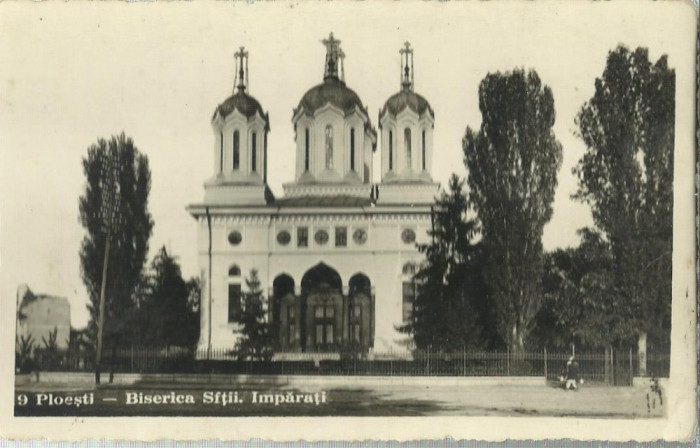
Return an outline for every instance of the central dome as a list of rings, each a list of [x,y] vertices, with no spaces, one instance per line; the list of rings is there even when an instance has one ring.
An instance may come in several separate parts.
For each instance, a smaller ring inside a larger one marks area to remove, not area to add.
[[[358,95],[352,89],[348,88],[344,82],[334,77],[329,77],[322,83],[312,88],[302,97],[297,110],[303,109],[306,113],[312,114],[317,110],[329,103],[347,113],[351,112],[357,108],[364,110],[363,105]]]

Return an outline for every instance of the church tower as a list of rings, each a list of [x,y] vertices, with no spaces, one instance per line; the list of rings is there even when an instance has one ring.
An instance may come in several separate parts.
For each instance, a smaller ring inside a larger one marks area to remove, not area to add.
[[[248,52],[242,47],[235,53],[236,71],[232,95],[216,108],[211,121],[214,138],[214,176],[205,183],[205,203],[219,205],[264,205],[273,198],[267,184],[267,135],[270,129],[268,115],[257,100],[248,94],[249,79],[248,74]]]
[[[367,110],[357,94],[346,85],[344,71],[344,54],[337,39],[332,34],[322,41],[326,48],[323,82],[307,91],[294,110],[292,120],[295,131],[296,153],[295,182],[283,185],[286,198],[305,196],[369,198],[372,178],[372,155],[376,147],[376,133],[371,124]]]
[[[427,100],[420,95],[414,92],[413,50],[408,41],[400,51],[401,59],[401,90],[387,100],[379,115],[379,125],[381,132],[381,183],[378,190],[377,204],[423,204],[432,203],[440,185],[432,181],[431,172],[433,145],[434,112]]]

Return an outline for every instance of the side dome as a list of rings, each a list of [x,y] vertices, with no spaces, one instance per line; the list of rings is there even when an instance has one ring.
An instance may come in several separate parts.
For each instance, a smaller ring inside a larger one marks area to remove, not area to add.
[[[344,82],[334,77],[329,77],[322,83],[310,89],[302,98],[295,112],[302,110],[306,113],[313,114],[317,110],[329,103],[334,106],[340,109],[345,113],[349,113],[358,108],[364,111],[365,109],[358,95],[351,89],[346,86]]]
[[[217,108],[214,114],[214,118],[218,114],[223,120],[235,110],[237,110],[248,119],[258,113],[265,121],[269,125],[267,115],[258,101],[253,97],[247,94],[243,89],[238,89],[240,90],[220,104]]]
[[[408,89],[403,89],[403,90],[389,98],[386,102],[380,113],[380,116],[384,116],[387,112],[394,116],[397,115],[405,109],[409,108],[419,116],[422,116],[427,111],[434,119],[434,111],[426,99],[420,95]]]

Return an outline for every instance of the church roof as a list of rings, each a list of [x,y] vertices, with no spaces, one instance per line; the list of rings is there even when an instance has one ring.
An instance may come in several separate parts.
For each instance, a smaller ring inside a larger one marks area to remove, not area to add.
[[[372,202],[369,197],[365,198],[355,196],[341,195],[336,195],[332,196],[301,196],[276,199],[274,205],[290,207],[313,207],[317,206],[330,207],[363,207],[370,206]]]
[[[395,116],[408,107],[420,116],[427,111],[431,117],[434,117],[434,113],[428,101],[422,96],[405,87],[398,93],[392,96],[388,99],[380,113],[380,117],[385,115],[387,112]]]
[[[357,107],[364,110],[363,105],[358,95],[352,89],[348,88],[344,82],[335,77],[327,77],[324,82],[310,89],[302,98],[297,109],[298,110],[302,108],[305,112],[313,114],[315,111],[329,103],[337,107],[346,113],[352,112]]]
[[[217,113],[223,118],[237,110],[248,119],[258,113],[268,124],[268,118],[259,102],[253,97],[247,94],[243,89],[238,89],[240,90],[227,99],[221,104],[218,106],[214,115]]]

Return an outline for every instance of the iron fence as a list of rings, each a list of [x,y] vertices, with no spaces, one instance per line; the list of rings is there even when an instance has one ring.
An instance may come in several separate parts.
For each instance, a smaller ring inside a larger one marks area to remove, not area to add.
[[[373,351],[353,354],[341,353],[278,353],[269,361],[246,360],[238,359],[230,349],[191,350],[175,347],[158,348],[130,347],[106,352],[104,356],[104,370],[116,373],[200,373],[292,375],[352,375],[397,376],[539,376],[555,381],[564,373],[571,353],[542,351],[518,353],[506,351],[476,351],[446,352],[415,351],[411,352]],[[640,365],[638,355],[633,350],[615,351],[610,349],[606,351],[582,353],[578,351],[575,355],[581,376],[587,381],[621,385],[631,384],[633,376],[640,376]],[[93,367],[91,360],[65,354],[64,356],[41,357],[35,361],[38,370],[92,371]],[[669,372],[669,354],[648,354],[646,362],[646,376],[667,377]]]

